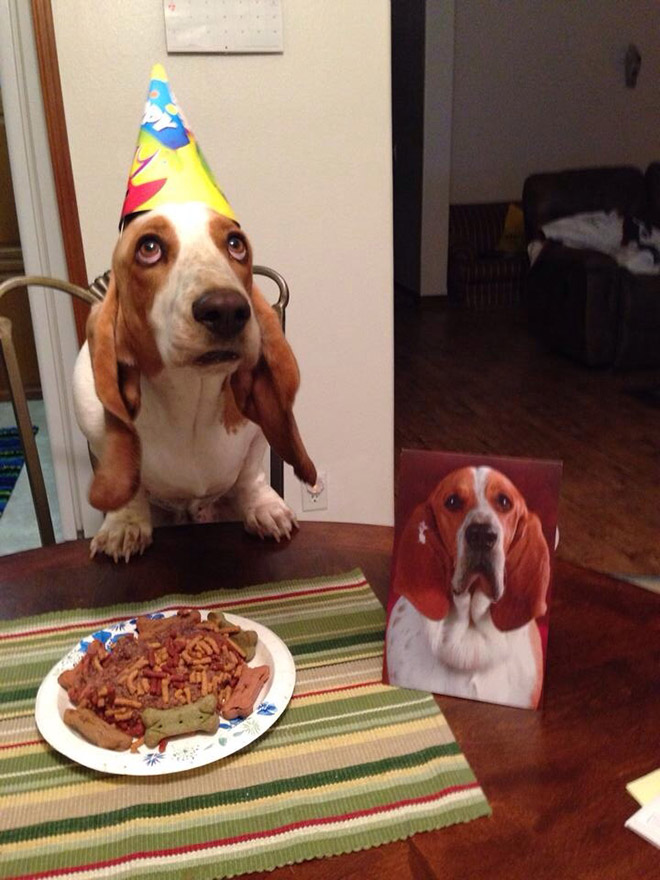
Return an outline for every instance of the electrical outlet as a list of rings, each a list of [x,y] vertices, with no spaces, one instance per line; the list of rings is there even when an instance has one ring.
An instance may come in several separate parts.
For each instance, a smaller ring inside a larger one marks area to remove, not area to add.
[[[319,510],[327,510],[328,504],[327,473],[318,471],[317,474],[317,481],[315,485],[311,487],[301,482],[302,502],[302,509],[307,512]]]

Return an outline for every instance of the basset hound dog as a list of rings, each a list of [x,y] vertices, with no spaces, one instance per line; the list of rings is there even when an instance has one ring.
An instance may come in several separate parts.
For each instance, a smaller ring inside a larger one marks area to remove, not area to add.
[[[459,468],[442,479],[425,502],[417,506],[403,529],[398,544],[392,587],[399,597],[390,611],[386,644],[387,673],[390,683],[450,695],[529,708],[538,706],[542,686],[543,654],[537,619],[545,615],[550,573],[549,553],[538,516],[529,510],[520,492],[506,476],[488,466]]]
[[[268,441],[302,481],[314,485],[317,472],[302,443],[291,408],[300,382],[297,363],[274,312],[253,282],[251,244],[239,225],[199,202],[166,205],[136,216],[122,231],[114,251],[109,288],[103,301],[93,308],[87,325],[87,339],[75,364],[73,386],[76,417],[97,462],[89,495],[91,504],[106,514],[100,530],[92,540],[91,553],[104,552],[118,561],[142,552],[152,542],[152,506],[174,512],[175,519],[209,520],[231,515],[242,519],[248,531],[279,540],[290,536],[297,524],[294,513],[268,484],[261,464]]]

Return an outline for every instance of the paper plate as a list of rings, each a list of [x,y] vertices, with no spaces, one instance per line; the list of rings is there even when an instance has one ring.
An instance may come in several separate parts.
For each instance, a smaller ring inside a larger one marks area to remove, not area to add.
[[[120,638],[136,633],[136,618],[114,624],[85,638],[53,667],[40,686],[36,699],[35,716],[38,728],[45,740],[55,749],[72,760],[91,769],[110,774],[145,775],[176,773],[201,767],[224,758],[246,747],[267,731],[282,714],[291,697],[295,682],[295,665],[289,649],[275,633],[258,623],[236,615],[225,615],[227,620],[245,629],[255,630],[258,639],[255,656],[249,666],[268,665],[270,676],[256,701],[254,711],[247,717],[228,721],[221,718],[216,734],[197,734],[170,739],[164,752],[143,745],[135,752],[116,752],[91,744],[63,722],[64,709],[72,706],[67,693],[57,682],[61,672],[74,667],[83,656],[92,640],[96,638],[109,647]],[[147,615],[160,618],[174,616],[176,610]],[[209,613],[200,609],[203,620]]]

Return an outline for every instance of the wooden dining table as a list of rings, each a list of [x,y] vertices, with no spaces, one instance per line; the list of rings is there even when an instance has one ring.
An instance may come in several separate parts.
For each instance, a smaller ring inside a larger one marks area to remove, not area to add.
[[[660,852],[623,826],[638,806],[626,791],[625,784],[660,766],[660,595],[556,558],[554,565],[546,678],[542,709],[529,711],[439,696],[437,700],[492,808],[493,815],[358,852],[306,862],[249,877],[326,879],[345,878],[508,878],[592,878],[600,880],[660,877]],[[9,619],[62,609],[87,608],[150,600],[163,595],[335,574],[358,566],[381,601],[386,603],[394,530],[378,526],[303,522],[291,541],[276,543],[248,536],[237,523],[170,527],[156,530],[153,546],[142,557],[127,563],[89,557],[89,541],[80,540],[0,558],[0,618]]]

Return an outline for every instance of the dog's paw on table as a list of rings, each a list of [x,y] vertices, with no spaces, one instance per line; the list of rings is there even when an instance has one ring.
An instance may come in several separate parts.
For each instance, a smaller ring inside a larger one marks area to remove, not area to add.
[[[152,542],[152,524],[134,512],[126,510],[108,513],[99,531],[91,541],[90,550],[91,558],[101,553],[110,557],[116,562],[123,560],[127,563],[132,556],[141,555]]]
[[[259,503],[248,509],[244,515],[244,524],[247,531],[262,538],[272,537],[278,542],[283,539],[289,539],[299,524],[294,513],[278,495],[273,499]]]

